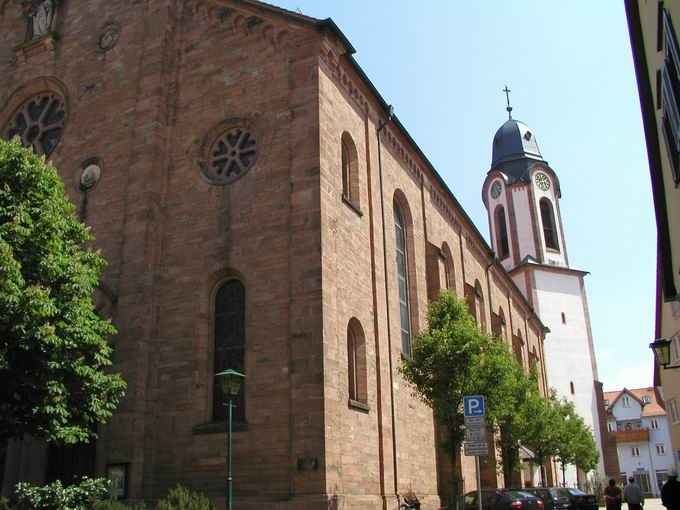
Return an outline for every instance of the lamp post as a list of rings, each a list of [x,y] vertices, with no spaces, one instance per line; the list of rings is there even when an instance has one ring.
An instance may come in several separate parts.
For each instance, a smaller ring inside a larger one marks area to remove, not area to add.
[[[671,356],[670,351],[671,341],[667,339],[658,339],[653,342],[649,346],[653,351],[655,355],[657,363],[664,369],[671,368],[680,368],[680,367],[668,367],[671,361]]]
[[[227,510],[232,510],[232,417],[233,399],[238,395],[242,382],[245,377],[244,375],[231,369],[215,374],[218,379],[222,392],[223,396],[228,397],[228,403],[223,405],[228,406],[228,438],[227,461]]]

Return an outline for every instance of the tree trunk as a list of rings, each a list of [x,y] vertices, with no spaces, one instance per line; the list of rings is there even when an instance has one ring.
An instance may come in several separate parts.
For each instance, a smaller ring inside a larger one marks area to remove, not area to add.
[[[451,496],[449,504],[449,508],[452,510],[456,510],[457,508],[456,502],[458,497],[457,490],[457,456],[455,450],[452,449],[452,452],[450,456],[451,466],[452,471],[451,476]]]
[[[541,486],[544,487],[546,486],[546,470],[543,457],[539,459],[537,459],[539,462],[540,470]]]
[[[563,487],[566,487],[566,473],[565,475],[566,468],[565,464],[562,460],[561,464],[563,483]]]

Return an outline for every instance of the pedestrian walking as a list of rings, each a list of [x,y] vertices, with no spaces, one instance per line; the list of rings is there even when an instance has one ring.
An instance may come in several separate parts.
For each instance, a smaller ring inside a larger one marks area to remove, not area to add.
[[[628,479],[629,482],[626,486],[623,491],[623,496],[624,500],[628,505],[628,510],[640,510],[644,504],[644,497],[641,489],[635,482],[634,476],[630,476]]]
[[[620,488],[616,486],[616,480],[611,478],[608,485],[604,490],[606,510],[621,510],[622,504],[622,492]]]
[[[680,482],[677,481],[678,473],[675,468],[671,468],[668,472],[668,480],[662,488],[661,495],[662,505],[666,507],[669,510],[680,510]]]

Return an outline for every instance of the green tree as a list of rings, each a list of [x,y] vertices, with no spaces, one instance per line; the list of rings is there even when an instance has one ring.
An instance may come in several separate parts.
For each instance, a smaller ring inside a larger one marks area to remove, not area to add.
[[[519,466],[520,461],[519,454],[520,445],[527,444],[531,439],[527,434],[527,422],[532,418],[525,408],[533,387],[537,385],[538,374],[534,366],[528,375],[523,366],[512,358],[513,362],[508,369],[511,375],[509,383],[511,390],[509,404],[505,414],[498,417],[497,429],[499,433],[496,445],[501,455],[503,467],[504,482],[506,487],[512,487],[512,474]]]
[[[560,430],[557,439],[556,458],[561,463],[563,484],[566,484],[566,464],[574,465],[586,472],[595,469],[599,460],[599,456],[591,429],[585,423],[583,419],[577,412],[573,403],[563,398],[561,401],[556,402],[556,409],[561,419],[555,426]]]
[[[433,409],[437,418],[445,429],[447,439],[442,446],[452,465],[453,480],[452,497],[456,500],[457,487],[455,481],[458,459],[465,434],[464,430],[463,397],[467,395],[483,395],[485,399],[487,423],[492,424],[498,422],[499,417],[507,415],[512,390],[507,382],[513,376],[507,369],[509,354],[507,345],[502,341],[481,333],[475,320],[468,312],[467,304],[450,291],[442,290],[438,301],[429,303],[427,314],[428,327],[413,339],[412,358],[403,360],[399,369],[406,381],[413,387],[414,393]]]
[[[541,485],[546,485],[545,461],[550,457],[558,453],[561,430],[561,416],[559,408],[559,403],[553,390],[548,398],[541,395],[537,384],[533,384],[525,403],[521,410],[525,424],[526,444],[531,447],[540,466]]]
[[[107,336],[115,333],[113,326],[95,313],[91,297],[98,283],[100,271],[105,262],[97,253],[82,246],[93,239],[89,232],[74,216],[74,206],[68,202],[63,185],[55,168],[17,143],[0,141],[0,440],[29,434],[42,439],[67,443],[86,441],[93,435],[92,427],[110,417],[124,393],[125,383],[120,376],[104,371],[111,363]]]

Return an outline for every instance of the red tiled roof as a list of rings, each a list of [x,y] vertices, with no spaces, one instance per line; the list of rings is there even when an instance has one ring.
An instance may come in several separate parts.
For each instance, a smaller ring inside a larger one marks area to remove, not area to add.
[[[620,391],[614,391],[604,392],[603,397],[610,403],[605,408],[607,413],[611,415],[611,409],[619,398],[625,393],[627,393],[640,403],[643,404],[643,397],[650,397],[651,403],[643,405],[642,417],[657,416],[666,416],[665,404],[656,389],[652,387],[647,388],[629,389],[625,388]]]

